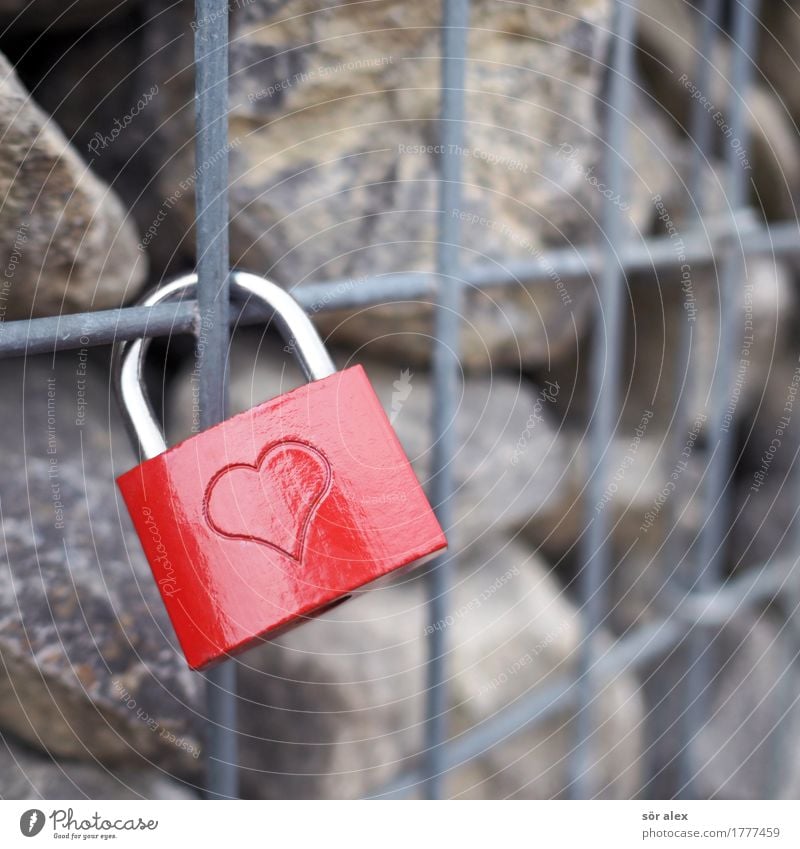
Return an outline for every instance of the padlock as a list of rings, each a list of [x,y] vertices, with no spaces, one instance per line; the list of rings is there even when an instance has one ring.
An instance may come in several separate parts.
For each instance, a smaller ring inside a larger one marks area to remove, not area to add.
[[[262,300],[273,312],[279,330],[311,381],[189,438],[169,449],[142,388],[142,368],[148,343],[146,338],[118,344],[114,359],[115,383],[127,423],[145,461],[116,479],[190,668],[206,668],[325,610],[401,568],[419,564],[447,547],[445,536],[361,365],[337,372],[309,317],[288,293],[267,280],[245,272],[232,273],[232,293]],[[143,301],[146,306],[172,300],[196,288],[197,275],[189,275],[155,291]]]

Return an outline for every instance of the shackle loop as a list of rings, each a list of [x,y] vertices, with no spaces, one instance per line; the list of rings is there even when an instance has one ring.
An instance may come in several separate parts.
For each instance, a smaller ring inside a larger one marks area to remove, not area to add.
[[[245,271],[231,271],[231,294],[242,299],[254,298],[270,308],[281,336],[294,352],[307,379],[312,381],[324,378],[335,372],[335,367],[322,341],[307,314],[289,293],[266,279]],[[132,438],[138,445],[143,458],[148,459],[164,452],[167,446],[162,427],[158,422],[143,388],[143,370],[150,339],[145,337],[118,343],[113,347],[112,374],[126,426]],[[138,304],[148,306],[178,300],[197,287],[198,279],[197,274],[187,274],[147,294]]]

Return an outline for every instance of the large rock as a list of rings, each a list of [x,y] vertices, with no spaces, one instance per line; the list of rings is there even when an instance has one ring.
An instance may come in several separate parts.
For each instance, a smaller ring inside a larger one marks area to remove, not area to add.
[[[707,629],[704,641],[711,659],[707,666],[711,674],[703,689],[706,709],[704,726],[692,730],[696,734],[687,763],[694,778],[693,792],[700,798],[769,799],[796,798],[800,790],[800,771],[796,758],[785,755],[797,733],[800,714],[797,704],[797,674],[794,664],[796,635],[763,612],[745,612],[739,609],[719,628]],[[680,717],[686,706],[685,678],[687,658],[683,651],[676,651],[643,674],[649,701],[654,706],[648,718],[648,730],[652,743],[650,758],[653,778],[647,789],[654,799],[675,793],[686,775],[679,771],[679,753],[684,743]]]
[[[796,517],[797,455],[800,444],[800,365],[796,350],[791,352],[782,346],[777,348],[773,365],[766,379],[762,383],[760,396],[748,411],[746,427],[740,429],[743,434],[735,484],[735,505],[732,511],[734,517],[729,549],[731,567],[760,566],[780,556],[792,556],[797,540]]]
[[[0,219],[5,259],[0,300],[5,319],[118,306],[137,290],[147,271],[146,256],[137,249],[137,235],[122,205],[113,192],[93,174],[56,125],[32,100],[6,59],[0,55],[0,190],[5,198]]]
[[[188,775],[201,769],[198,707],[202,698],[202,679],[189,672],[176,643],[159,595],[121,501],[115,497],[114,476],[135,464],[127,437],[109,413],[108,378],[101,353],[83,350],[60,355],[8,361],[4,364],[4,390],[18,402],[4,405],[1,414],[6,443],[0,461],[3,488],[0,510],[4,534],[0,554],[0,728],[55,756],[137,765],[149,760]]]
[[[170,209],[174,187],[161,194],[157,175],[177,149],[185,145],[191,150],[194,131],[193,3],[180,3],[149,11],[137,0],[80,0],[66,12],[58,0],[37,1],[6,28],[5,49],[27,89],[68,138],[71,146],[88,162],[92,173],[108,183],[129,211],[130,223],[141,237],[139,255],[147,259],[154,280],[164,274],[181,273],[194,264],[194,243]],[[37,41],[42,49],[30,50],[33,29],[47,30]],[[124,264],[109,270],[118,276],[126,271]],[[57,23],[48,19],[55,9],[61,14]]]
[[[584,566],[583,538],[589,522],[604,518],[610,533],[609,572],[602,588],[608,596],[611,623],[621,631],[669,614],[676,600],[669,593],[668,580],[690,568],[687,556],[706,517],[700,486],[707,462],[703,450],[703,435],[707,421],[701,416],[687,423],[676,440],[658,433],[652,411],[645,408],[639,412],[639,422],[624,436],[617,436],[607,447],[609,478],[600,498],[590,503],[587,482],[592,474],[587,436],[565,428],[561,433],[564,453],[569,459],[562,475],[562,484],[552,500],[523,526],[522,535],[554,563],[563,579],[571,582]]]
[[[240,672],[240,727],[248,742],[242,749],[244,795],[259,798],[340,798],[379,794],[384,787],[416,766],[423,745],[426,639],[434,628],[446,630],[450,733],[456,735],[484,721],[523,694],[547,685],[573,670],[578,636],[575,612],[539,558],[518,542],[491,532],[459,552],[448,616],[440,623],[429,623],[421,576],[413,574],[379,590],[370,591],[243,657]],[[552,797],[565,787],[564,762],[573,742],[568,708],[561,708],[548,721],[535,725],[448,774],[448,795]],[[634,679],[625,674],[605,684],[599,699],[603,728],[593,769],[608,796],[627,796],[636,791],[638,775],[640,704]],[[528,654],[531,662],[516,663]]]
[[[733,144],[748,185],[753,179],[760,205],[771,217],[793,215],[792,193],[796,191],[800,174],[798,138],[791,108],[797,99],[796,88],[797,69],[791,58],[797,38],[797,13],[786,4],[763,4],[765,25],[755,24],[758,35],[765,41],[764,64],[769,83],[762,82],[760,65],[748,92],[733,92],[730,87],[731,47],[720,31],[708,58],[711,68],[708,90],[702,90],[696,69],[698,59],[700,20],[690,5],[681,0],[644,0],[639,5],[637,40],[642,48],[639,53],[648,89],[681,128],[691,127],[690,111],[693,100],[702,98],[712,129],[712,139],[718,150],[727,150],[727,145]],[[745,100],[744,116],[750,141],[744,145],[729,128],[732,96]],[[776,92],[770,85],[779,73],[781,78]],[[760,57],[747,57],[745,62],[762,61]],[[768,25],[774,22],[779,24],[775,30]],[[775,45],[775,39],[786,47]]]
[[[307,0],[279,4],[241,4],[231,15],[231,247],[235,265],[266,271],[288,287],[310,279],[345,278],[355,287],[363,275],[434,268],[438,164],[436,126],[439,108],[438,70],[440,7],[434,4],[391,2],[321,7]],[[512,286],[502,305],[478,293],[467,294],[473,320],[463,331],[464,364],[541,362],[574,344],[575,327],[585,325],[592,289],[586,281],[564,281],[541,260],[540,250],[547,245],[565,245],[594,236],[585,211],[597,209],[604,199],[582,172],[599,158],[597,105],[610,15],[609,0],[570,0],[532,9],[483,1],[473,3],[467,75],[467,126],[464,153],[464,263],[526,259],[544,276],[538,284]],[[345,343],[378,340],[382,350],[418,363],[430,357],[431,311],[427,303],[413,302],[332,317],[329,325]],[[196,166],[187,146],[161,171],[160,194],[169,198],[189,177],[189,187],[169,214],[180,216],[187,234],[194,221],[191,176]],[[191,134],[189,114],[173,128],[182,142]],[[175,92],[176,109],[187,98]]]
[[[240,756],[243,795],[252,798],[359,798],[386,783],[396,772],[410,766],[422,743],[423,702],[425,689],[424,648],[425,606],[419,577],[408,576],[402,585],[373,589],[240,658],[239,674],[239,724],[241,733]]]
[[[197,798],[197,794],[190,785],[181,784],[164,771],[146,766],[136,769],[110,769],[98,763],[52,759],[6,738],[0,738],[0,797],[4,799],[24,800],[99,799],[134,799],[181,800]]]
[[[521,698],[575,675],[582,632],[577,612],[543,561],[517,540],[503,539],[492,533],[479,536],[462,554],[462,561],[452,594],[452,617],[445,620],[452,677],[452,704],[454,732],[461,732],[489,721],[504,709],[518,704]],[[575,738],[570,720],[572,709],[564,705],[543,721],[532,725],[514,737],[491,748],[479,760],[483,777],[470,768],[453,777],[452,793],[464,796],[485,797],[555,798],[563,794],[571,778],[567,770]],[[603,797],[630,798],[638,792],[643,735],[641,730],[644,708],[636,679],[626,672],[602,683],[595,705],[599,731],[594,738],[594,757],[589,767],[591,778]],[[596,637],[606,646],[605,633]]]
[[[460,539],[472,528],[499,528],[519,526],[560,496],[562,473],[566,461],[553,412],[560,390],[559,384],[543,382],[542,387],[500,376],[468,377],[459,386],[459,406],[453,426],[457,435],[454,461],[456,525],[451,532]],[[395,369],[369,357],[372,345],[353,357],[337,356],[341,367],[362,362],[423,486],[429,483],[431,458],[431,414],[434,398],[429,372],[415,371],[408,358],[399,361]],[[296,364],[271,337],[263,337],[259,331],[240,331],[230,350],[230,413],[234,414],[291,389],[303,381]],[[192,383],[193,360],[183,365],[167,398],[172,442],[189,436],[197,426]]]
[[[35,7],[27,0],[0,0],[0,17],[5,25],[13,25],[14,30],[33,31],[46,31],[50,34],[53,30],[79,31],[102,22],[107,23],[109,19],[117,16],[132,15],[136,13],[137,0],[78,0],[70,4],[68,14],[60,0],[38,0]]]

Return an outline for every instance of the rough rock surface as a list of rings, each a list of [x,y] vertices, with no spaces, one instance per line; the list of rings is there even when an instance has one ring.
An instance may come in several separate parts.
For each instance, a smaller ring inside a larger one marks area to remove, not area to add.
[[[244,796],[255,798],[358,798],[378,789],[414,759],[422,741],[423,697],[425,687],[424,596],[418,577],[407,577],[403,585],[373,589],[240,658],[239,670],[240,693],[241,765]]]
[[[3,405],[1,413],[5,444],[0,460],[3,488],[0,510],[4,534],[0,554],[0,728],[53,755],[136,765],[148,760],[187,774],[200,769],[197,706],[202,696],[201,679],[188,671],[122,503],[115,496],[114,476],[134,464],[128,441],[115,416],[109,420],[109,388],[102,353],[77,351],[51,358],[46,356],[4,363],[4,389],[19,403]]]
[[[530,694],[573,676],[581,634],[577,612],[543,561],[520,542],[489,533],[476,538],[463,553],[453,592],[453,621],[445,620],[452,673],[452,705],[454,730],[461,731],[480,724]],[[569,781],[566,755],[575,743],[571,709],[563,705],[542,722],[489,750],[481,760],[483,777],[469,770],[454,779],[453,793],[464,796],[487,797],[551,798],[563,795]],[[605,682],[598,696],[599,733],[590,773],[603,798],[631,798],[640,784],[644,707],[634,676],[623,674]]]
[[[800,788],[800,772],[796,758],[781,755],[796,737],[800,715],[797,706],[795,681],[793,668],[796,636],[790,628],[778,626],[769,614],[738,611],[719,629],[710,629],[707,640],[715,673],[706,690],[707,722],[699,731],[690,766],[699,798],[769,799],[796,798]],[[682,743],[679,717],[685,706],[685,693],[679,682],[685,674],[685,656],[679,651],[643,674],[649,701],[654,707],[647,720],[654,744],[650,755],[654,780],[646,790],[655,799],[674,793],[679,781],[677,756]]]
[[[355,288],[364,275],[434,269],[437,155],[439,6],[392,1],[334,6],[295,0],[280,4],[249,4],[233,10],[231,21],[231,243],[233,264],[264,272],[289,286],[311,279],[341,279]],[[540,362],[575,343],[575,330],[585,325],[591,286],[566,281],[539,260],[542,247],[595,236],[587,226],[586,209],[596,210],[603,198],[581,173],[598,159],[596,95],[600,92],[610,10],[608,0],[572,0],[530,8],[485,2],[472,3],[466,139],[464,157],[464,264],[525,259],[539,275],[539,283],[513,286],[504,306],[481,294],[468,294],[473,319],[463,332],[464,364]],[[382,348],[416,362],[428,360],[431,310],[425,303],[407,303],[330,318],[338,338],[346,343],[378,339]],[[160,177],[161,195],[168,198],[196,170],[189,147],[170,161]],[[194,216],[191,187],[173,209],[189,232]],[[174,127],[183,142],[189,135],[188,116]],[[174,94],[177,109],[186,97]]]
[[[700,90],[696,72],[698,27],[692,16],[691,6],[681,0],[644,0],[638,7],[638,41],[642,48],[640,56],[646,75],[646,86],[680,127],[690,127],[689,111],[693,95],[706,98],[709,120],[715,125],[713,137],[722,151],[731,140],[723,135],[730,117],[730,47],[725,39],[718,39],[711,56],[712,69],[707,92]],[[792,195],[800,179],[800,147],[792,115],[785,102],[775,96],[768,82],[756,72],[751,90],[746,93],[734,92],[733,96],[746,98],[745,118],[752,142],[740,150],[740,162],[754,182],[760,202],[770,216],[793,215]],[[796,13],[785,3],[765,4],[764,19],[767,26],[758,26],[757,31],[764,44],[764,65],[768,75],[790,63],[797,29]],[[796,66],[792,63],[790,72],[783,74],[780,95],[787,98],[790,108],[796,98]],[[783,19],[772,32],[769,25],[777,19]],[[785,40],[785,48],[774,43]]]
[[[172,779],[169,774],[152,767],[136,769],[111,769],[98,762],[90,763],[71,760],[55,760],[8,739],[0,738],[0,798],[20,800],[27,799],[137,799],[176,800],[197,798],[197,792],[189,785],[182,784]]]
[[[491,532],[461,552],[452,596],[452,620],[429,624],[420,576],[412,574],[393,584],[367,593],[241,658],[241,728],[248,742],[242,748],[245,795],[260,798],[339,798],[379,794],[389,781],[416,791],[401,778],[416,766],[423,735],[426,637],[433,626],[446,629],[448,673],[451,677],[450,732],[458,733],[486,719],[521,695],[567,674],[574,660],[577,639],[575,613],[541,561],[524,546]],[[569,709],[560,709],[549,720],[486,753],[478,761],[448,774],[447,794],[457,796],[548,798],[562,792],[565,782],[563,760],[572,745]],[[633,679],[624,675],[608,683],[600,697],[603,731],[595,767],[606,796],[625,796],[636,791],[642,710]],[[530,663],[515,664],[524,655],[533,655]],[[505,672],[511,680],[492,686]],[[557,762],[561,765],[549,770],[540,766]]]
[[[35,104],[6,59],[0,55],[0,190],[4,198],[0,222],[4,271],[0,291],[0,307],[4,319],[119,306],[136,291],[146,275],[147,265],[145,254],[137,250],[137,234],[123,206],[112,191],[94,175],[52,120]]]

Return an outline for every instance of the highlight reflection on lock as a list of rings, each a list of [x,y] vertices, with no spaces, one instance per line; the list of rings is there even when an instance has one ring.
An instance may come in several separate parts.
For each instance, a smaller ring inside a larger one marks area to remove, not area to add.
[[[141,377],[147,339],[120,344],[115,353],[115,377],[123,411],[132,434],[147,460],[119,477],[117,481],[190,667],[205,668],[323,610],[391,572],[423,561],[447,547],[445,537],[363,369],[359,365],[337,373],[310,319],[288,293],[260,277],[243,272],[232,273],[233,292],[263,300],[273,310],[279,330],[293,349],[311,382],[234,417],[169,449],[143,392]],[[196,275],[189,275],[159,289],[143,301],[146,306],[177,298],[196,286]]]

